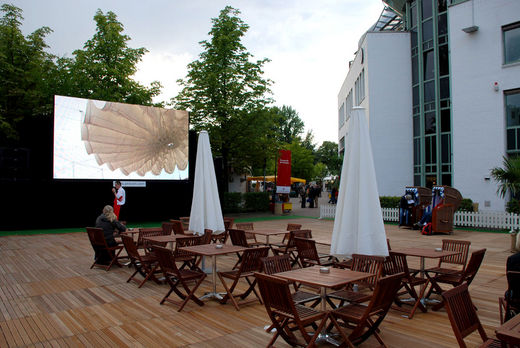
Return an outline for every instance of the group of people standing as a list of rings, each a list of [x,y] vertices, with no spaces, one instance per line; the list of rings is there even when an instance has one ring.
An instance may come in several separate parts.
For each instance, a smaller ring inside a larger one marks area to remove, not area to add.
[[[317,208],[318,206],[318,199],[321,195],[321,188],[319,185],[315,184],[311,184],[306,186],[305,185],[301,185],[299,190],[299,194],[301,199],[301,206],[302,208],[306,208],[306,203],[309,202],[309,208]]]

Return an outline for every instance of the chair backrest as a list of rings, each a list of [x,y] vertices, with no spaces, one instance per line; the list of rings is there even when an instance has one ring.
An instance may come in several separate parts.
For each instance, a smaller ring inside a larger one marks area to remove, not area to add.
[[[179,217],[179,221],[181,221],[184,232],[185,231],[189,230],[189,226],[190,218],[189,216],[187,217]]]
[[[351,270],[355,271],[362,272],[373,274],[374,275],[361,281],[367,285],[375,286],[377,282],[380,278],[382,274],[383,268],[383,264],[385,261],[385,257],[379,256],[368,255],[358,254],[353,254],[352,259],[353,261]]]
[[[106,244],[103,233],[103,231],[101,228],[91,227],[86,227],[86,230],[90,241],[92,246],[100,246],[104,247]]]
[[[400,273],[403,273],[405,277],[409,277],[410,273],[407,262],[406,255],[400,253],[389,251],[390,259],[386,261],[388,262],[384,262],[383,267],[384,271],[383,271],[385,275],[392,275]]]
[[[245,231],[240,229],[229,229],[229,236],[233,245],[241,246],[245,247],[249,247],[245,234]]]
[[[162,223],[163,235],[171,235],[173,232],[173,223],[169,222],[164,222]]]
[[[127,235],[121,234],[121,238],[128,256],[135,261],[140,261],[140,255],[138,251],[137,246],[134,241],[132,237]]]
[[[440,258],[439,263],[439,267],[443,263],[462,265],[463,270],[466,265],[469,249],[471,242],[469,241],[460,240],[442,239],[442,251],[457,251],[461,253],[451,256],[447,256]]]
[[[304,268],[307,264],[309,266],[308,261],[313,261],[312,264],[320,264],[319,254],[318,254],[314,240],[310,239],[299,238],[294,238],[294,242],[297,249],[298,255],[299,260]]]
[[[177,275],[180,273],[176,264],[175,259],[174,251],[170,249],[158,246],[152,246],[152,249],[158,260],[160,267],[164,274],[171,273]]]
[[[486,250],[485,248],[473,252],[467,265],[463,275],[461,278],[461,283],[466,282],[468,286],[470,285],[477,273],[480,267],[484,257]]]
[[[294,239],[297,238],[312,239],[312,234],[311,230],[294,230],[289,232],[289,238],[287,244],[287,249],[289,249],[295,247]]]
[[[223,218],[224,220],[224,226],[227,231],[229,229],[232,228],[234,222],[234,218],[225,217]]]
[[[267,257],[268,253],[270,249],[269,247],[260,247],[256,248],[252,248],[244,250],[242,256],[242,260],[239,266],[239,273],[259,272],[261,269],[261,258]]]
[[[195,255],[187,251],[181,250],[180,249],[180,248],[185,247],[199,245],[201,244],[202,237],[200,236],[192,236],[194,237],[179,238],[176,240],[175,247],[175,256],[176,258],[187,257],[194,257]]]
[[[302,225],[300,224],[288,223],[287,226],[286,230],[289,231],[301,230]],[[290,233],[285,233],[282,242],[284,242],[289,239],[290,235]]]
[[[213,231],[212,229],[204,229],[204,233],[201,237],[200,244],[210,244],[212,239]]]
[[[170,220],[170,221],[173,225],[172,224],[174,234],[182,235],[186,233],[185,232],[181,221],[179,220]]]
[[[462,284],[442,293],[447,313],[456,338],[460,347],[467,347],[463,340],[467,336],[476,330],[478,330],[483,341],[486,341],[488,338],[481,324],[469,293],[467,284]]]
[[[140,228],[138,236],[138,246],[146,246],[150,244],[150,243],[145,241],[143,238],[153,236],[158,236],[163,235],[163,231],[162,227],[158,228]]]
[[[258,286],[267,312],[269,316],[274,322],[277,315],[281,314],[286,317],[291,316],[294,318],[296,323],[300,323],[298,312],[296,309],[289,286],[290,282],[286,280],[270,275],[259,273],[255,273],[255,276],[258,282]]]
[[[288,271],[292,269],[291,262],[289,254],[282,254],[269,257],[265,257],[260,259],[262,266],[262,271],[266,274],[271,275],[277,273]]]
[[[236,229],[240,229],[246,231],[250,230],[254,230],[254,227],[252,222],[249,222],[245,223],[235,223]]]

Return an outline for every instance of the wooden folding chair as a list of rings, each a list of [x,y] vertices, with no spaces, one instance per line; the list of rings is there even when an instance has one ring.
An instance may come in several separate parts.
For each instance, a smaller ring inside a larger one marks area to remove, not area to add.
[[[335,299],[340,301],[338,308],[339,307],[343,306],[345,302],[356,303],[362,303],[370,300],[373,294],[373,291],[382,274],[385,257],[359,254],[353,254],[352,256],[353,264],[351,269],[354,271],[363,272],[372,274],[374,275],[356,283],[357,289],[354,291],[351,284],[346,288],[338,291],[332,292],[327,295],[327,301],[332,307],[336,307],[331,299]]]
[[[173,232],[173,223],[169,222],[162,222],[162,225],[161,225],[163,232],[162,234],[165,235],[171,235]]]
[[[173,225],[172,226],[174,234],[182,235],[186,234],[181,221],[179,220],[175,220],[171,219],[170,221]]]
[[[478,330],[484,344],[479,347],[502,347],[500,341],[488,338],[486,333],[479,319],[468,290],[468,284],[465,283],[443,292],[442,295],[451,325],[460,348],[467,348],[463,339],[476,330]]]
[[[226,244],[228,237],[229,233],[229,229],[232,228],[232,227],[234,220],[233,218],[228,218],[224,217],[224,223],[225,231],[219,234],[214,234],[212,237],[212,242],[215,243]]]
[[[477,273],[484,258],[486,249],[481,249],[472,253],[467,265],[462,273],[450,273],[446,274],[425,272],[431,284],[431,286],[426,296],[428,299],[433,293],[440,295],[445,291],[440,285],[443,284],[447,284],[455,287],[464,283],[465,283],[469,286],[473,280]],[[438,310],[444,306],[444,302],[443,301],[433,306],[432,310]]]
[[[284,234],[283,238],[281,243],[271,243],[271,247],[275,247],[282,248],[286,247],[287,244],[289,240],[290,236],[290,231],[294,231],[301,230],[302,225],[300,224],[288,223],[287,226],[286,230],[289,231],[289,232]]]
[[[351,304],[335,309],[330,312],[330,317],[333,325],[339,332],[348,346],[358,345],[372,335],[375,337],[382,346],[386,347],[379,333],[379,326],[384,319],[393,302],[401,283],[402,274],[395,274],[380,279],[377,283],[372,297],[368,305],[364,305],[356,303]],[[352,331],[348,336],[344,329],[349,327],[353,327]]]
[[[95,259],[93,263],[90,268],[91,269],[96,266],[104,269],[107,271],[115,264],[121,266],[118,261],[119,259],[126,258],[125,256],[119,256],[123,249],[123,245],[109,246],[106,241],[102,228],[89,227],[85,227],[92,246],[95,252]],[[100,263],[100,258],[103,256],[108,256],[110,260],[109,265]]]
[[[295,267],[294,266],[299,263],[298,255],[296,246],[295,242],[295,238],[301,238],[310,239],[312,238],[312,234],[311,230],[295,230],[289,232],[289,237],[286,244],[281,247],[272,247],[273,254],[277,255],[288,254],[291,260],[291,266]]]
[[[245,247],[248,248],[252,247],[248,242],[244,230],[236,229],[230,229],[228,230],[232,245]],[[238,258],[238,259],[233,268],[234,269],[239,265],[242,260],[242,256],[241,254],[237,252],[236,254]]]
[[[159,272],[158,267],[159,265],[156,256],[151,254],[149,255],[143,255],[139,254],[137,247],[132,237],[125,235],[121,235],[122,240],[127,253],[130,259],[131,265],[135,268],[135,272],[128,278],[127,283],[133,280],[139,283],[139,289],[149,279],[157,280],[155,274]],[[145,278],[141,281],[134,278],[138,272],[140,274]]]
[[[254,230],[254,227],[252,222],[248,222],[248,223],[235,223],[236,229],[243,230],[245,231],[245,234],[247,242],[250,247],[262,246],[266,244],[259,242],[257,241],[256,236],[254,233],[250,233],[246,231],[250,231]]]
[[[504,296],[499,298],[499,303],[500,319],[501,325],[519,313],[520,313],[520,272],[514,271],[508,271],[506,275],[508,286]]]
[[[298,258],[300,263],[302,267],[307,267],[317,265],[327,266],[331,266],[338,261],[337,258],[332,255],[318,254],[315,241],[311,239],[295,238],[294,240],[298,254]]]
[[[394,300],[397,306],[393,308],[395,309],[406,312],[409,319],[412,319],[418,307],[423,312],[427,311],[426,307],[422,304],[421,300],[428,285],[428,279],[415,276],[409,270],[407,262],[406,255],[399,253],[390,251],[390,260],[383,263],[384,270],[384,274],[389,275],[398,274],[402,274],[401,283]],[[404,302],[400,297],[403,295],[407,295],[411,297],[412,302]],[[411,311],[406,311],[401,307],[405,304],[412,305]],[[415,289],[419,285],[420,291],[418,295]]]
[[[198,269],[197,264],[198,256],[190,252],[182,250],[181,248],[191,246],[200,245],[202,240],[202,236],[194,236],[182,238],[178,238],[175,243],[175,249],[174,251],[176,262],[182,262],[182,265],[180,267],[181,270],[187,267],[190,269]]]
[[[260,259],[262,266],[262,271],[266,274],[270,275],[274,275],[281,272],[289,271],[292,269],[291,260],[289,254],[282,254],[269,257],[265,257]],[[312,301],[316,301],[310,306],[314,308],[314,307],[321,302],[321,298],[319,294],[319,289],[316,289],[316,293],[312,293],[298,290],[300,288],[299,284],[293,282],[294,292],[292,293],[292,297],[295,303],[301,304]],[[268,332],[271,330],[267,330]]]
[[[442,251],[456,251],[460,252],[459,254],[447,256],[440,258],[437,266],[425,270],[431,273],[436,273],[447,274],[454,273],[462,274],[465,268],[468,257],[469,248],[472,242],[469,241],[460,240],[442,239]],[[454,266],[452,265],[459,266],[458,268],[450,267],[444,267],[447,266]]]
[[[239,310],[239,306],[237,300],[239,296],[243,301],[252,291],[261,303],[260,297],[255,289],[256,279],[252,281],[249,278],[254,276],[254,272],[259,272],[261,267],[260,258],[268,256],[269,247],[261,247],[257,248],[252,248],[244,250],[242,256],[242,260],[237,270],[226,271],[217,273],[226,291],[226,294],[220,302],[224,305],[230,298],[237,310]],[[240,279],[245,279],[248,284],[247,290],[239,294],[234,295],[233,293]],[[227,278],[232,280],[232,285],[229,287],[223,278]]]
[[[145,237],[154,236],[159,236],[164,234],[164,231],[162,227],[160,228],[141,228],[140,227],[138,236],[137,245],[138,249],[143,249],[147,252],[151,250],[149,247],[149,242],[144,239]]]
[[[206,277],[205,273],[199,270],[179,269],[176,264],[175,256],[173,251],[169,249],[157,246],[152,246],[153,250],[157,257],[161,269],[167,282],[170,287],[170,289],[160,302],[161,305],[166,301],[179,306],[179,312],[183,309],[187,302],[191,299],[201,307],[205,304],[195,296],[195,292]],[[170,299],[169,296],[173,292],[183,301],[181,302]],[[192,287],[188,286],[193,283]]]
[[[291,294],[289,286],[289,281],[269,275],[258,273],[254,273],[255,277],[258,282],[261,295],[267,312],[276,331],[269,343],[266,347],[272,347],[277,338],[281,336],[287,343],[293,346],[315,347],[315,342],[319,334],[322,330],[326,322],[328,316],[327,312],[323,312],[295,303]],[[293,331],[300,331],[303,340],[298,338]],[[313,326],[314,334],[306,330],[308,326]]]
[[[179,217],[179,221],[181,221],[182,225],[184,231],[188,231],[189,230],[189,226],[190,218],[189,216],[187,217]]]

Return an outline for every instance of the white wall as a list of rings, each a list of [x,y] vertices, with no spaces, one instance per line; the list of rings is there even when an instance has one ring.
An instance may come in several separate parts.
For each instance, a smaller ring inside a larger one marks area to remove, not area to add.
[[[369,118],[371,141],[373,150],[379,194],[383,196],[399,196],[403,194],[405,186],[413,184],[413,146],[411,72],[410,39],[409,32],[369,32],[366,37],[366,57],[367,65],[365,73],[369,105],[367,107]]]
[[[365,37],[360,40],[363,51],[363,64],[361,50],[357,53],[338,95],[338,111],[350,90],[354,91],[355,82],[363,68],[365,71],[365,97],[359,106],[364,107],[368,120],[379,194],[383,196],[399,196],[403,194],[405,186],[413,184],[413,167],[412,114],[410,39],[408,32],[368,32]],[[338,141],[348,133],[348,121],[338,130]]]
[[[520,20],[520,0],[473,0],[449,7],[449,18],[451,65],[453,160],[453,185],[467,198],[479,203],[479,210],[503,210],[505,202],[496,195],[496,182],[484,180],[490,177],[490,169],[502,165],[502,158],[505,154],[506,144],[504,90],[516,88],[520,88],[520,64],[503,66],[502,26]],[[474,24],[480,28],[477,32],[468,34],[461,30]],[[498,82],[500,90],[494,91],[493,82]],[[474,23],[472,23],[472,6],[474,6]],[[486,202],[490,203],[488,207],[484,206]]]

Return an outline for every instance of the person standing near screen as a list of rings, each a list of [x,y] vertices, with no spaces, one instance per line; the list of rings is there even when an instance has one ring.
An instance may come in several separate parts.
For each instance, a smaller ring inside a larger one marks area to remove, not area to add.
[[[126,194],[124,189],[122,186],[120,181],[119,180],[115,182],[115,188],[111,188],[114,195],[114,202],[113,207],[114,213],[117,217],[117,219],[119,219],[121,206],[125,205],[126,198]]]

